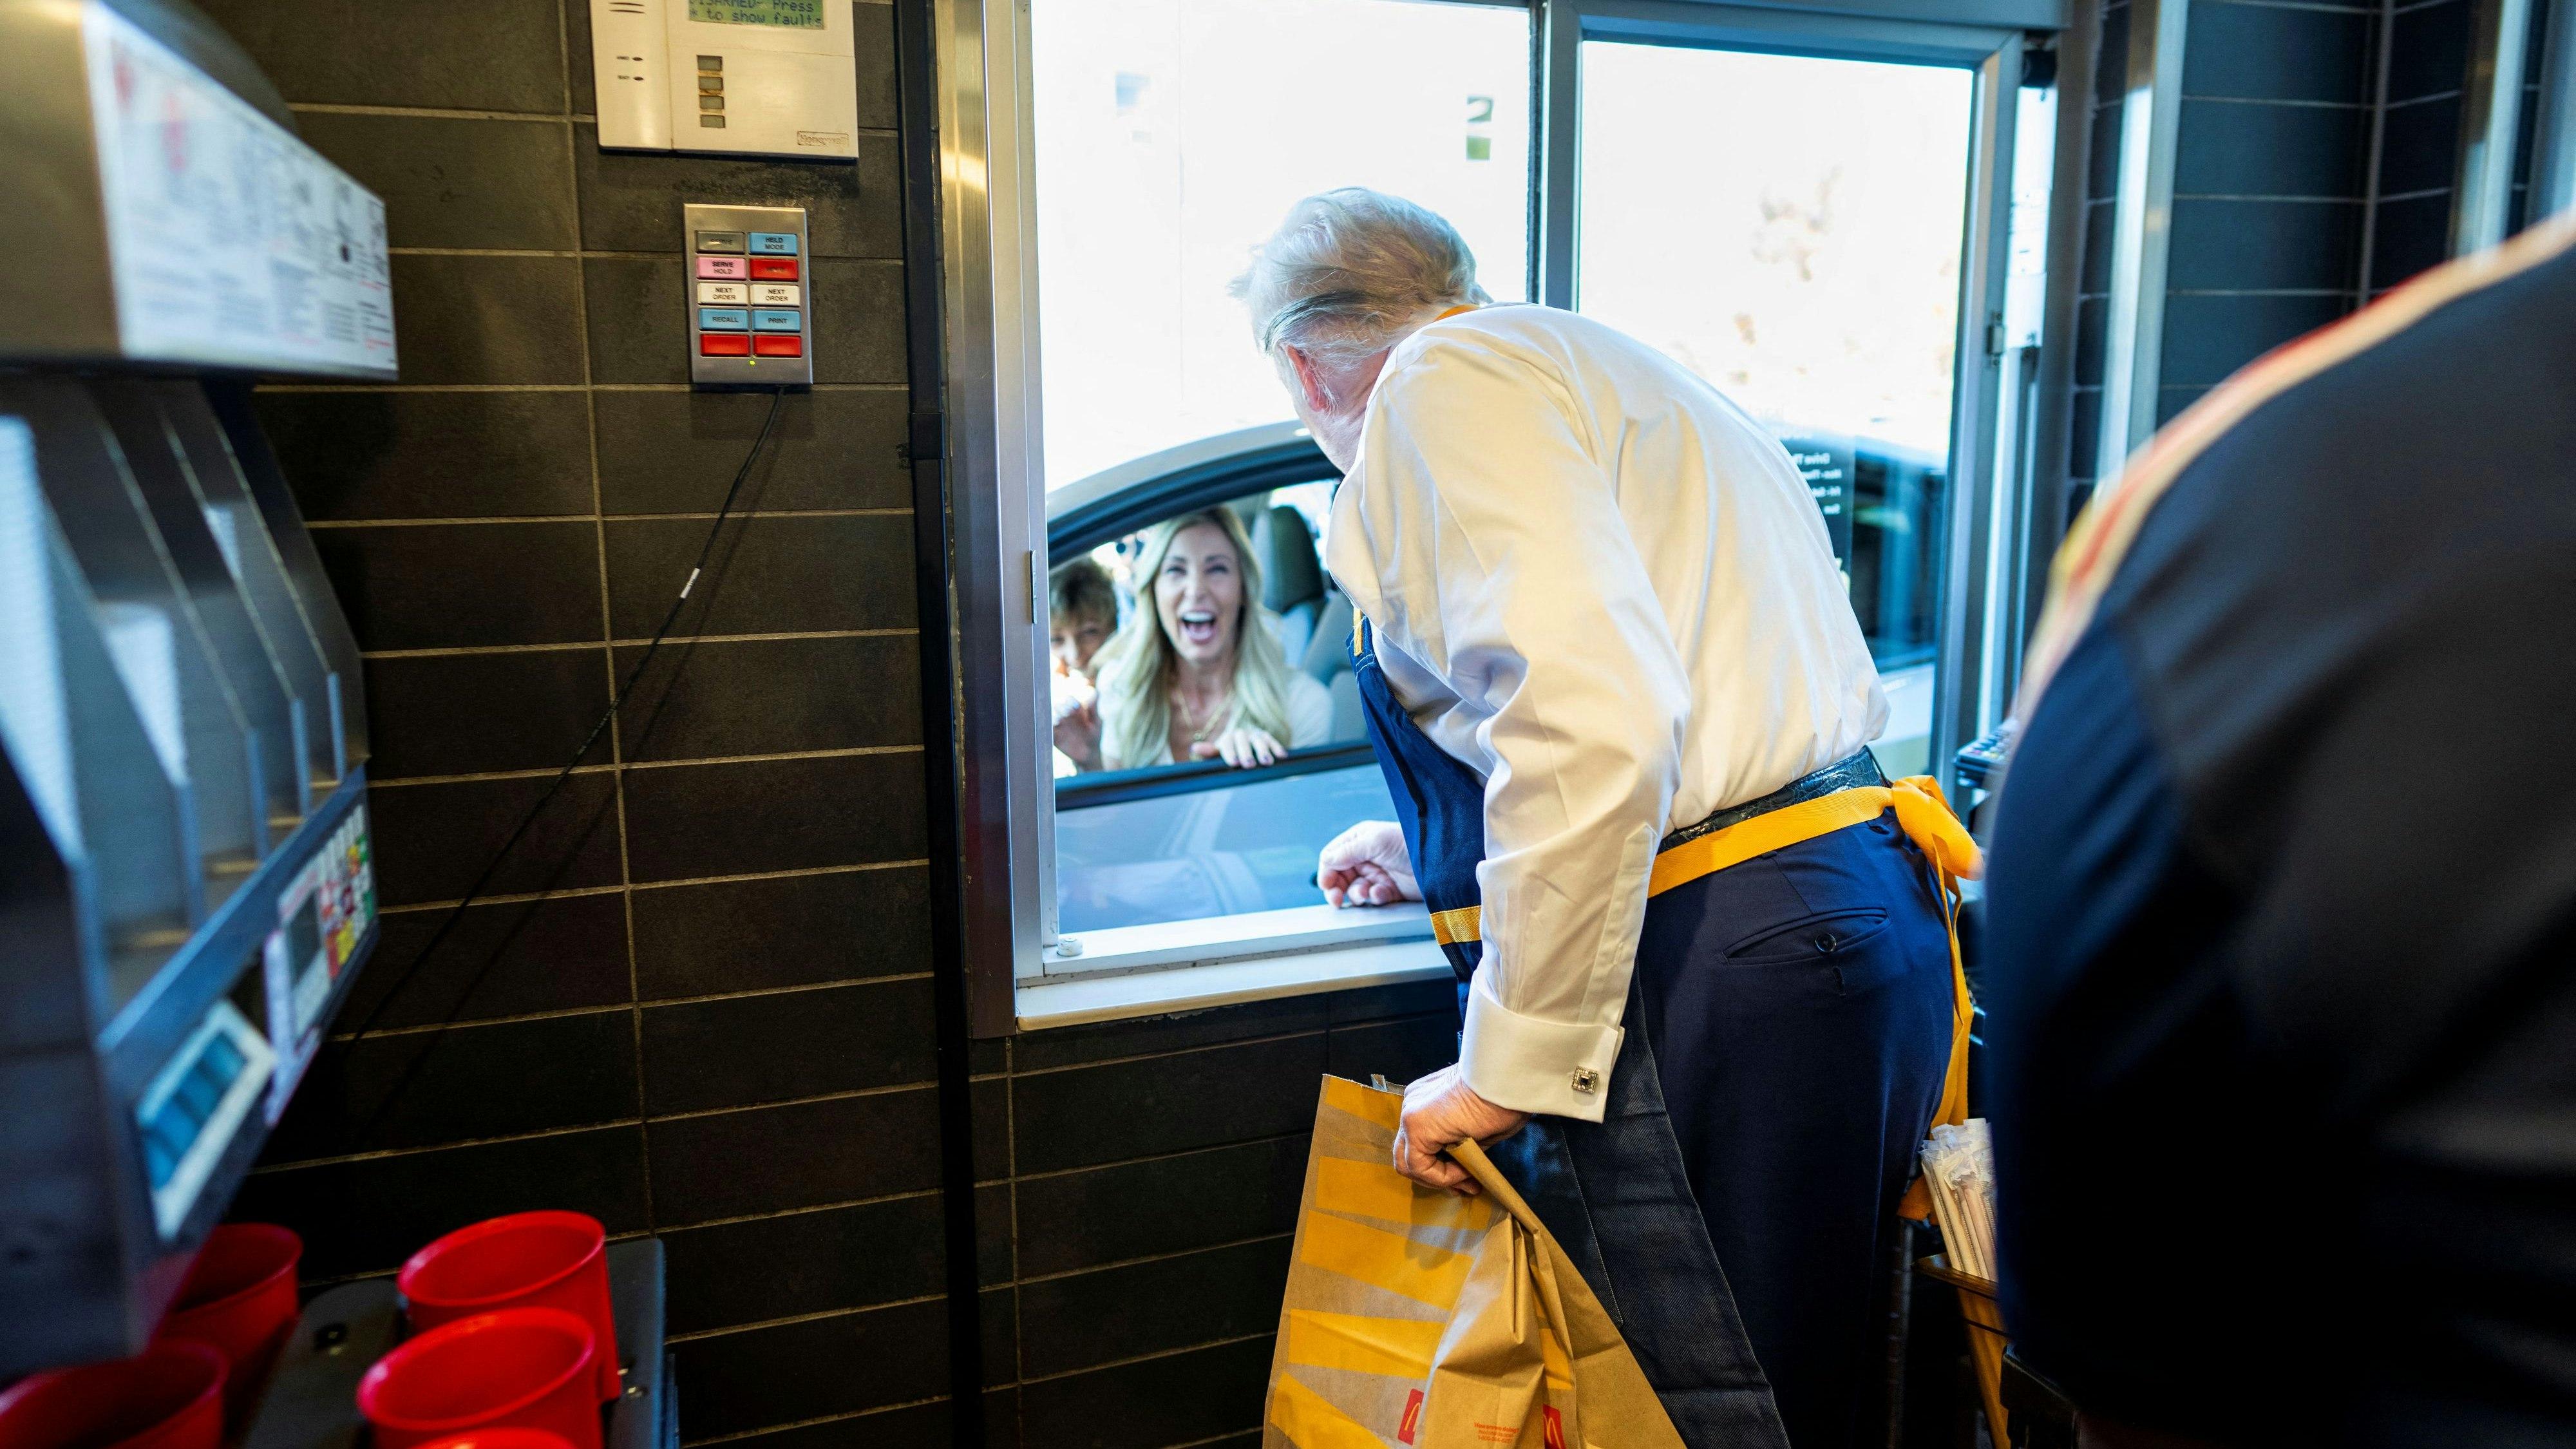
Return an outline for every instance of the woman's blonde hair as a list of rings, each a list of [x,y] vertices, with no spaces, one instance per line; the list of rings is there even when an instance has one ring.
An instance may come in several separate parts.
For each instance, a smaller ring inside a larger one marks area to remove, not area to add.
[[[1096,673],[1102,698],[1102,765],[1108,769],[1134,768],[1156,760],[1168,743],[1172,725],[1169,693],[1178,668],[1174,646],[1163,629],[1155,582],[1178,536],[1203,523],[1220,529],[1236,556],[1241,586],[1229,723],[1259,728],[1291,747],[1288,703],[1291,681],[1283,649],[1261,617],[1261,572],[1244,525],[1230,508],[1217,506],[1165,521],[1146,531],[1135,559],[1134,583],[1141,606],[1101,652]],[[1210,729],[1211,738],[1226,725]]]

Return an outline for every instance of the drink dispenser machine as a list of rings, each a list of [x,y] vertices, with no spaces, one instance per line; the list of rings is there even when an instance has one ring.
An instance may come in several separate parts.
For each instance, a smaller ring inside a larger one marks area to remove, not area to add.
[[[171,0],[0,0],[0,194],[11,198],[14,254],[0,274],[0,861],[0,1382],[37,1367],[124,1354],[141,1347],[280,1113],[376,935],[358,653],[285,482],[247,406],[252,375],[390,380],[395,368],[383,204],[295,137],[292,115],[244,54],[192,9]]]

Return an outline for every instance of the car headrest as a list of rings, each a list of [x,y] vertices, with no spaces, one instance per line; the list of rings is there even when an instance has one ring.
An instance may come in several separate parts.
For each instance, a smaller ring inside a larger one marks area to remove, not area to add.
[[[1314,538],[1301,512],[1285,505],[1268,508],[1254,523],[1252,541],[1263,571],[1264,591],[1262,604],[1277,613],[1323,597],[1324,583]]]

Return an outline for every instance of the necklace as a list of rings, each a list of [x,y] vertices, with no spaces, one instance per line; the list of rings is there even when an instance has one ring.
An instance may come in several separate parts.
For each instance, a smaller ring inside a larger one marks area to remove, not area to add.
[[[1226,709],[1212,710],[1210,717],[1203,722],[1195,724],[1191,738],[1191,744],[1203,743],[1212,731],[1231,714],[1230,700]],[[1176,703],[1179,707],[1184,727],[1193,727],[1193,717],[1188,705],[1187,691],[1177,688],[1173,691]]]

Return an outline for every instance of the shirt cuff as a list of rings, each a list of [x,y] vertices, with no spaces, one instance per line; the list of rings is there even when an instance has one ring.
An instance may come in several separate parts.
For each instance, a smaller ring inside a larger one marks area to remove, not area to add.
[[[1610,1077],[1625,1032],[1617,1025],[1570,1023],[1517,1014],[1505,1007],[1489,992],[1489,973],[1480,969],[1474,976],[1468,996],[1460,1058],[1465,1083],[1484,1099],[1512,1110],[1599,1122],[1604,1118]]]

